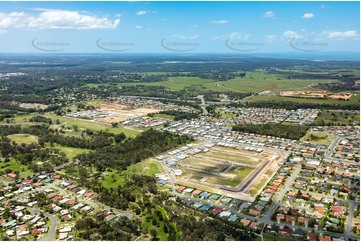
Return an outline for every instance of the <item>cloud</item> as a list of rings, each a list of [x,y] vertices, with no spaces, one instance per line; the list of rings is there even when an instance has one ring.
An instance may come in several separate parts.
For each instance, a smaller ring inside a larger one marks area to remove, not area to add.
[[[266,11],[263,15],[263,17],[268,18],[273,18],[271,19],[275,18],[275,13],[274,15],[273,11]]]
[[[7,32],[7,30],[4,30],[0,29],[0,34],[8,33]]]
[[[328,8],[328,5],[323,4],[319,7],[322,8]]]
[[[140,10],[142,11],[139,11],[135,14],[138,15],[143,15],[151,13],[156,13],[156,11],[144,10]]]
[[[275,35],[267,34],[269,35],[266,35],[264,39],[266,39],[264,40],[268,42],[272,42],[276,40],[277,40],[278,37]]]
[[[142,29],[144,27],[140,25],[136,25],[135,28],[138,29]]]
[[[305,13],[302,18],[309,19],[309,18],[313,18],[314,16],[314,14],[312,13]]]
[[[248,34],[242,34],[238,32],[233,32],[227,35],[213,36],[215,37],[210,38],[210,40],[224,40],[231,39],[246,40],[252,35]]]
[[[340,40],[347,39],[355,39],[359,37],[356,30],[349,30],[344,32],[338,31],[324,31],[323,30],[322,35],[329,39],[336,39]]]
[[[151,11],[140,10],[142,11],[139,11],[135,14],[138,15],[144,15],[150,12]]]
[[[21,28],[26,27],[28,20],[28,18],[24,12],[19,12],[5,13],[1,13],[0,11],[0,29],[7,29],[11,27],[17,28]]]
[[[228,23],[228,20],[225,20],[222,19],[218,20],[214,20],[210,21],[210,24],[224,24]]]
[[[229,34],[229,38],[234,39],[243,39],[245,40],[249,38],[250,36],[250,34],[242,34],[238,32],[233,32]]]
[[[188,39],[191,40],[196,39],[200,36],[199,35],[195,35],[191,36],[183,35],[174,34],[170,37],[172,38],[176,38],[184,40]]]
[[[115,29],[120,23],[120,19],[111,20],[105,17],[98,17],[93,15],[81,13],[77,11],[60,10],[46,9],[32,9],[34,10],[42,12],[36,15],[27,14],[23,12],[0,13],[0,29],[17,28],[40,29]]]
[[[288,30],[289,31],[285,31],[283,34],[284,37],[289,38],[297,38],[295,39],[299,38],[303,38],[303,36],[294,31]]]

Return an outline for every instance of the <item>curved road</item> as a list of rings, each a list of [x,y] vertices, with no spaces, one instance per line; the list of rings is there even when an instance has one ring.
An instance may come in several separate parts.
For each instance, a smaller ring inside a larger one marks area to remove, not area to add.
[[[51,227],[50,227],[48,232],[47,235],[39,239],[39,241],[53,241],[55,237],[55,235],[57,224],[57,219],[53,216],[50,214],[46,212],[44,212],[38,208],[34,208],[30,210],[31,213],[40,214],[42,211],[44,215],[44,216],[48,217],[51,221]]]

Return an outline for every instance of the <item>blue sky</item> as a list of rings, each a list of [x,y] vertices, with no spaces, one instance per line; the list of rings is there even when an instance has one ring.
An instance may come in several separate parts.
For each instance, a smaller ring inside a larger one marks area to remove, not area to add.
[[[360,2],[0,2],[0,52],[78,52],[153,53],[192,52],[207,53],[290,52],[318,52],[351,51],[359,52],[360,30]]]

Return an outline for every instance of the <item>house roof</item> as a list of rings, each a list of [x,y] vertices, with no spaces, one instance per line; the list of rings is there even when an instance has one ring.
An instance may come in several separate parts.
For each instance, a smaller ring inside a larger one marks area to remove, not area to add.
[[[308,232],[307,234],[307,238],[311,241],[316,241],[317,240],[317,236],[313,233],[312,232]]]
[[[250,215],[254,216],[258,216],[260,213],[260,211],[252,209],[250,209],[249,212]]]
[[[212,211],[213,214],[216,214],[221,212],[224,210],[221,208],[214,208]]]
[[[300,223],[309,222],[309,219],[301,216],[302,217],[298,217],[298,222]]]
[[[13,173],[9,173],[8,172],[7,177],[12,178],[16,178],[17,176],[17,175]]]
[[[193,195],[198,195],[203,191],[199,190],[195,190],[193,193]]]
[[[251,222],[251,220],[245,219],[241,219],[241,221],[244,226],[248,226]]]
[[[342,212],[342,207],[338,206],[331,206],[331,210],[335,212]]]
[[[321,241],[331,241],[331,236],[326,235],[324,236],[320,236],[319,239]]]

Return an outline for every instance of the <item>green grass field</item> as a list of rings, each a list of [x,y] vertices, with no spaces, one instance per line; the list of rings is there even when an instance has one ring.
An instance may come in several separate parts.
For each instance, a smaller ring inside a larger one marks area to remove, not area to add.
[[[172,120],[174,120],[175,116],[171,115],[163,114],[154,114],[154,116],[152,117],[157,118],[162,118]]]
[[[323,99],[303,98],[288,97],[276,96],[255,96],[251,97],[246,100],[248,102],[260,102],[265,101],[269,102],[276,101],[290,102],[305,103],[329,104],[336,104],[343,105],[358,104],[360,101],[360,96],[361,95],[357,94],[351,97],[349,101],[334,99]]]
[[[158,162],[151,158],[130,166],[125,170],[121,172],[114,170],[110,172],[106,172],[107,176],[101,182],[103,186],[108,188],[126,184],[125,183],[126,179],[125,177],[134,174],[153,176],[157,173],[159,173],[164,172],[162,167],[161,166]]]
[[[26,165],[22,165],[19,161],[18,163],[14,158],[11,158],[9,162],[0,162],[0,170],[4,172],[5,172],[6,169],[9,169],[13,171],[18,171],[19,173],[20,178],[26,178],[29,176],[33,176],[34,174],[31,170],[30,171]]]
[[[47,118],[51,118],[54,124],[57,119],[60,121],[60,125],[63,125],[69,129],[72,129],[73,125],[77,125],[80,129],[89,129],[95,131],[105,130],[113,133],[118,134],[122,132],[128,137],[134,137],[138,135],[142,130],[138,129],[129,129],[122,127],[113,128],[111,125],[96,123],[86,120],[75,119],[70,117],[57,116],[53,114],[49,114],[42,115]],[[14,117],[15,123],[26,123],[32,117],[40,115],[38,114],[31,114],[27,115],[21,115]],[[73,131],[77,134],[71,134],[71,132],[67,132],[67,135],[80,135],[80,132]],[[3,121],[2,124],[5,124],[5,121]]]
[[[230,173],[236,175],[235,177],[224,180],[219,180],[220,184],[228,186],[235,187],[251,172],[255,169],[253,169],[248,167],[240,167],[238,170],[234,171],[233,171]]]
[[[140,82],[132,83],[120,84],[123,85],[136,85],[157,86],[163,86],[173,91],[177,91],[190,87],[200,87],[205,84],[208,83],[212,83],[215,81],[208,79],[202,79],[198,77],[184,77],[180,76],[182,77],[171,77],[167,80],[162,82]]]
[[[305,136],[300,139],[300,141],[306,141],[315,144],[321,144],[330,145],[332,142],[336,137],[330,135],[322,132],[313,132],[309,130],[308,130]],[[312,134],[313,136],[310,135]]]
[[[164,224],[163,220],[164,221],[166,217],[166,213],[165,212],[161,207],[157,206],[156,209],[157,210],[161,212],[163,218],[161,221],[158,216],[154,213],[143,217],[142,224],[142,228],[150,229],[152,228],[156,229],[157,233],[157,236],[158,240],[163,241],[169,240],[168,239],[168,234],[164,232],[164,228],[163,230]],[[156,221],[157,225],[153,225],[152,222],[155,221]]]
[[[246,74],[248,75],[244,78],[238,78],[226,81],[210,83],[205,84],[204,86],[211,90],[218,91],[227,91],[250,92],[259,92],[267,90],[273,91],[286,90],[306,90],[310,89],[308,86],[315,83],[325,83],[334,82],[331,80],[324,80],[302,79],[286,79],[280,75],[270,74],[263,71],[255,71]]]
[[[121,85],[138,85],[159,86],[163,86],[175,91],[181,90],[188,87],[195,87],[207,89],[215,91],[257,92],[268,90],[274,91],[285,90],[306,90],[311,89],[309,86],[316,83],[327,83],[334,82],[334,80],[297,79],[285,79],[282,75],[270,74],[263,70],[258,70],[251,72],[247,72],[247,76],[244,78],[237,78],[226,81],[218,81],[207,79],[203,79],[196,77],[172,77],[163,82],[142,83],[142,82]]]
[[[24,144],[36,143],[38,140],[38,136],[27,134],[12,134],[14,135],[9,135],[8,138],[9,138],[13,141],[14,141],[18,144],[26,143]]]
[[[84,153],[88,153],[90,151],[89,149],[85,149],[69,147],[64,146],[54,143],[54,146],[51,148],[55,148],[60,150],[64,152],[66,155],[68,159],[73,159],[76,155]],[[45,146],[50,148],[51,147],[49,143],[48,142]]]

